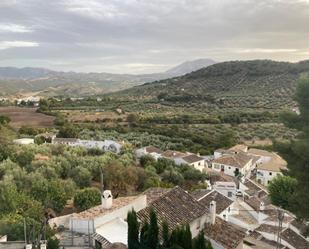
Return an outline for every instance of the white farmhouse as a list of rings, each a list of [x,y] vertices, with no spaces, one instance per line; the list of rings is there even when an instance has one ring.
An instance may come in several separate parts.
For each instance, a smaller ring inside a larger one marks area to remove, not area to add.
[[[230,176],[234,176],[240,174],[244,176],[250,176],[252,168],[253,162],[253,161],[252,157],[247,155],[247,154],[240,152],[240,153],[229,155],[224,155],[221,157],[214,160],[213,160],[212,164],[212,168],[216,171],[223,173]]]
[[[259,160],[257,160],[257,164],[256,179],[258,182],[266,186],[268,185],[271,180],[279,174],[283,174],[280,172],[287,169],[287,164],[285,160],[281,158],[278,154],[275,153],[262,150],[254,149],[250,149],[248,153],[255,156],[259,156]]]
[[[137,158],[139,158],[143,156],[149,155],[153,157],[156,161],[159,158],[163,157],[161,156],[162,152],[159,148],[152,146],[148,146],[146,147],[140,148],[135,151]]]
[[[17,139],[13,141],[15,144],[24,145],[34,144],[34,139],[28,138],[20,138],[22,139]]]
[[[73,138],[55,138],[53,139],[52,140],[52,144],[60,144],[70,146],[78,146],[83,147],[89,149],[96,148],[101,149],[105,151],[108,151],[116,153],[120,153],[122,146],[121,144],[112,140],[97,141],[93,140],[84,140]]]

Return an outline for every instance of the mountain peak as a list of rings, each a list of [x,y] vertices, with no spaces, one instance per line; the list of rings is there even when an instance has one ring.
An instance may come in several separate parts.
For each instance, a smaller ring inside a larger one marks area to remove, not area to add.
[[[180,76],[198,70],[202,68],[207,67],[216,63],[214,60],[206,58],[203,58],[194,60],[190,61],[187,61],[180,64],[166,71],[166,75],[167,74],[171,76]]]

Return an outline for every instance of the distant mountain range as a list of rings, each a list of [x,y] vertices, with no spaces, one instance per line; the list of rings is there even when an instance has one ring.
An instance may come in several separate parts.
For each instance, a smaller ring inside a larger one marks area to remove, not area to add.
[[[295,104],[293,99],[295,91],[297,79],[303,75],[309,75],[309,60],[297,63],[279,62],[268,60],[253,60],[251,61],[235,61],[219,63],[201,69],[182,76],[163,80],[134,87],[111,95],[117,97],[135,99],[155,100],[166,102],[177,102],[184,105],[187,103],[209,101],[216,102],[217,107],[224,106],[224,108],[251,108],[274,109],[289,108]]]
[[[100,94],[126,89],[135,86],[140,85],[147,82],[151,82],[168,78],[180,76],[213,64],[217,62],[210,59],[199,59],[197,60],[185,62],[165,72],[152,74],[135,75],[127,74],[93,73],[60,72],[42,68],[33,68],[29,67],[25,68],[5,67],[0,67],[0,95],[4,96],[19,95],[27,94],[31,93],[43,96],[55,96],[59,95],[72,96],[82,96]]]

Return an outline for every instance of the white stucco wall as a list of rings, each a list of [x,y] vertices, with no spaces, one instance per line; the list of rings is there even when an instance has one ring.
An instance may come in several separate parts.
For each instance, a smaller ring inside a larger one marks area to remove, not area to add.
[[[265,170],[257,169],[256,180],[262,184],[266,186],[268,185],[271,180],[279,174],[283,174],[281,172],[277,172]]]

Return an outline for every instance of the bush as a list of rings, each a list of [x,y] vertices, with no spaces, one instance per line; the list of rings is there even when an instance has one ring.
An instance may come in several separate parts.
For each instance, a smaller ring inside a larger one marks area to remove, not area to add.
[[[101,194],[99,190],[95,188],[87,188],[78,192],[74,197],[74,206],[80,211],[82,211],[88,209],[101,203]]]

